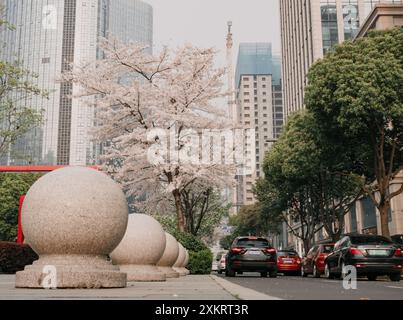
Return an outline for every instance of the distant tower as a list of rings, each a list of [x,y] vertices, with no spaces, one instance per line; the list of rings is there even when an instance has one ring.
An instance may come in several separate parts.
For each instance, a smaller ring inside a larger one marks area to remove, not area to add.
[[[228,29],[226,45],[227,47],[227,66],[228,86],[228,90],[230,94],[228,98],[228,113],[230,120],[231,118],[235,124],[237,122],[236,109],[235,101],[234,82],[233,58],[233,35],[231,30],[232,26],[232,20],[227,22]]]

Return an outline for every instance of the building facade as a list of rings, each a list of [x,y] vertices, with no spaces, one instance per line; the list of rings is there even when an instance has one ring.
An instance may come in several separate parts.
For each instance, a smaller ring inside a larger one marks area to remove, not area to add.
[[[269,150],[272,144],[280,135],[283,123],[283,114],[281,80],[281,61],[279,57],[272,55],[271,43],[241,43],[239,49],[238,60],[237,60],[235,81],[237,94],[237,122],[250,130],[254,136],[248,139],[248,144],[245,148],[246,152],[246,159],[247,171],[245,175],[238,177],[237,201],[238,206],[247,205],[255,203],[255,198],[252,191],[253,186],[258,178],[263,176],[262,166],[266,152]]]
[[[353,39],[375,5],[382,3],[402,3],[402,0],[280,0],[280,10],[282,53],[282,68],[283,92],[285,118],[296,111],[304,108],[304,90],[307,83],[306,76],[311,65],[318,59],[322,58],[331,47],[346,40]]]
[[[15,27],[1,30],[0,39],[5,45],[0,52],[0,59],[7,61],[20,61],[24,67],[37,75],[36,84],[41,88],[49,92],[49,99],[35,98],[29,101],[25,100],[20,102],[44,112],[44,124],[20,139],[10,151],[9,156],[2,161],[8,164],[40,164],[79,165],[95,163],[94,147],[90,140],[89,130],[94,126],[94,110],[79,99],[71,99],[69,95],[76,93],[78,88],[69,83],[59,81],[61,74],[70,68],[71,63],[79,64],[102,57],[97,45],[99,37],[112,35],[125,42],[141,42],[152,46],[153,19],[153,11],[151,6],[138,0],[2,0],[5,11],[5,19]]]

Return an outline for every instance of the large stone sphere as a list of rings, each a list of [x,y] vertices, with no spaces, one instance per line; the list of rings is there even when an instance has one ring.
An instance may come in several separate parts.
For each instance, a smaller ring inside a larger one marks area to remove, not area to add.
[[[179,277],[179,273],[176,272],[172,267],[176,261],[178,257],[179,253],[179,245],[175,238],[171,235],[169,233],[165,233],[166,237],[166,244],[164,252],[161,258],[157,264],[158,267],[161,272],[165,273],[166,277],[168,278],[172,278]]]
[[[124,194],[118,184],[105,174],[93,169],[82,167],[66,167],[49,173],[37,180],[29,190],[25,198],[22,209],[22,227],[26,241],[37,254],[109,254],[121,241],[126,230],[128,218],[128,205]]]
[[[177,259],[174,265],[173,264],[173,269],[181,275],[179,276],[184,276],[187,274],[182,266],[186,258],[186,254],[185,249],[181,243],[179,243],[179,254]]]
[[[164,252],[166,244],[166,237],[163,229],[159,222],[149,215],[141,214],[131,214],[129,218],[127,229],[122,241],[110,255],[114,264],[119,265],[121,271],[127,273],[128,281],[165,281],[165,274],[158,270],[156,265],[162,256]]]
[[[26,241],[40,257],[32,266],[27,266],[23,272],[17,273],[16,282],[16,287],[42,287],[41,280],[44,276],[44,266],[54,265],[57,270],[57,288],[67,288],[122,287],[126,286],[126,275],[108,261],[107,256],[119,243],[125,234],[128,218],[128,205],[124,194],[118,184],[105,174],[93,169],[82,167],[66,167],[46,174],[35,182],[26,195],[22,209],[22,227]]]
[[[189,262],[189,253],[187,249],[185,249],[185,259],[182,266],[184,268],[186,275],[189,275],[190,273],[191,272],[187,269],[186,268]]]
[[[185,249],[185,259],[182,266],[185,268],[186,268],[189,262],[189,253],[187,249]]]

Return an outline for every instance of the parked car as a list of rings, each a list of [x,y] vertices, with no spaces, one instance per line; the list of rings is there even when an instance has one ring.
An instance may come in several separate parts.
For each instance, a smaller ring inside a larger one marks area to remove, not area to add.
[[[391,281],[400,281],[403,261],[401,251],[391,240],[385,237],[376,235],[369,235],[347,234],[335,244],[334,251],[325,258],[325,274],[327,278],[345,277],[344,266],[355,266],[358,276],[365,276],[371,281],[375,281],[378,276],[387,275]]]
[[[277,260],[276,249],[272,247],[267,238],[247,236],[245,237],[239,237],[234,240],[226,257],[226,276],[231,277],[235,277],[236,273],[251,272],[259,272],[262,277],[267,277],[268,275],[272,278],[277,277]]]
[[[223,256],[225,257],[225,252],[221,251],[216,254],[215,258],[212,263],[212,271],[215,272],[219,272],[220,263]]]
[[[332,252],[333,252],[334,244],[320,244],[313,246],[302,260],[301,271],[301,276],[306,277],[311,273],[315,278],[319,278],[324,272],[325,268],[325,264],[324,262],[326,257]]]
[[[399,248],[403,249],[403,234],[396,234],[398,235],[393,235],[391,238],[393,242],[399,246]]]
[[[277,271],[284,274],[291,274],[298,275],[300,274],[301,264],[301,259],[296,251],[292,250],[278,250],[277,253]]]
[[[226,254],[228,253],[223,253],[225,254],[222,254],[221,258],[218,264],[218,273],[221,274],[224,272],[225,272],[226,268]]]

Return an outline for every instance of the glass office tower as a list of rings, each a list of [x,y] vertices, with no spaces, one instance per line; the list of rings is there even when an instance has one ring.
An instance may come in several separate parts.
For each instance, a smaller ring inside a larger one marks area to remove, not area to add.
[[[403,0],[280,0],[280,10],[282,49],[282,70],[284,109],[287,116],[294,112],[304,108],[304,90],[307,83],[306,76],[311,65],[318,59],[322,58],[334,45],[354,38],[371,11],[378,4],[402,4]]]
[[[50,92],[49,99],[35,98],[29,101],[23,99],[21,103],[43,110],[45,119],[43,126],[34,130],[19,140],[11,150],[9,156],[2,161],[9,164],[64,164],[79,165],[95,162],[94,147],[90,140],[89,131],[94,124],[93,110],[78,99],[71,99],[69,95],[76,90],[70,83],[59,82],[61,73],[67,70],[71,63],[78,64],[102,57],[97,47],[98,37],[111,35],[125,42],[140,42],[152,46],[153,22],[153,10],[151,6],[139,0],[1,0],[5,10],[5,19],[15,27],[11,30],[4,28],[0,31],[0,41],[4,44],[0,51],[0,59],[8,61],[18,60],[26,68],[38,75],[37,85]]]

